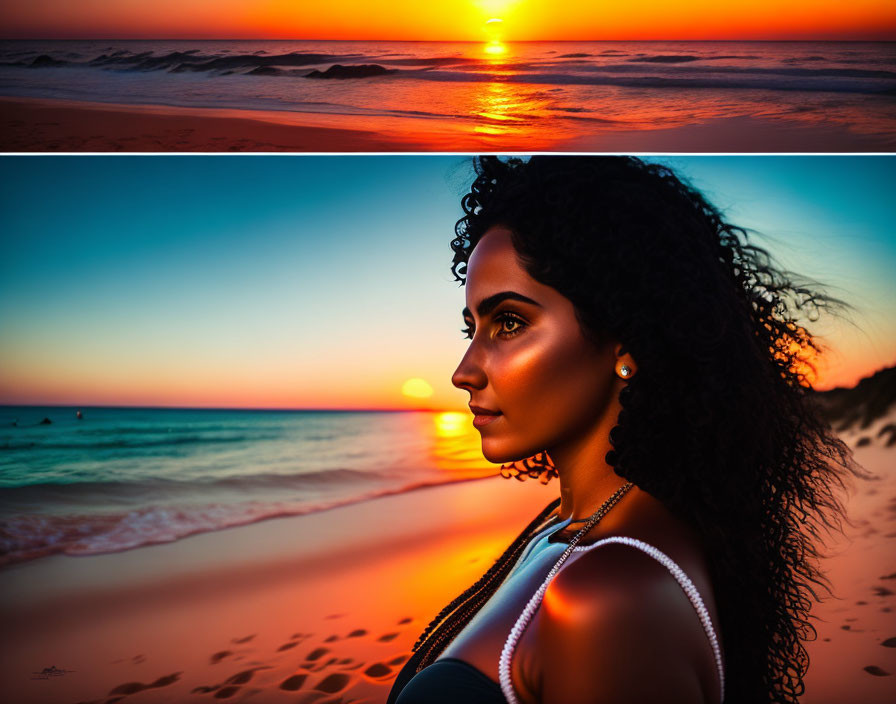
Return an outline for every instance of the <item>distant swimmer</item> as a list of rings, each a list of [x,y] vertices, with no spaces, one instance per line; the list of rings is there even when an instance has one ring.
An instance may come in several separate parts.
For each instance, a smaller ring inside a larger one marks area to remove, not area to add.
[[[38,424],[43,425],[47,425],[52,424],[52,421],[48,418],[46,417]]]
[[[82,418],[82,413],[79,409],[76,414],[77,419],[81,420]]]

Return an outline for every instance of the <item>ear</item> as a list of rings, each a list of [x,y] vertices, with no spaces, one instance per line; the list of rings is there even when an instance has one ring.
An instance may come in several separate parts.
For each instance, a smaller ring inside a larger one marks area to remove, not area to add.
[[[621,343],[617,343],[614,349],[614,353],[616,358],[615,365],[615,370],[618,377],[625,379],[630,379],[637,371],[637,365],[631,355]]]

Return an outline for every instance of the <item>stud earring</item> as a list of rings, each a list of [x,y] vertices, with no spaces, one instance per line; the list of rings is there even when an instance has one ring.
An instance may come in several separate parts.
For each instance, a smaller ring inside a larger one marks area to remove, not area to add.
[[[626,378],[630,376],[633,370],[627,365],[623,364],[619,369],[619,373],[621,377]]]

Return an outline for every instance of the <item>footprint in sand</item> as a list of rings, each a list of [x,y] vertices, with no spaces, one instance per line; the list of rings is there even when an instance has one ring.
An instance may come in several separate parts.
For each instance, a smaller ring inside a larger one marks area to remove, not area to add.
[[[360,637],[368,634],[367,630],[362,629],[356,629],[344,637],[347,638]],[[335,634],[328,636],[324,641],[325,643],[334,642],[340,640],[339,636]]]
[[[397,625],[402,625],[406,624],[411,623],[413,619],[409,617],[406,617],[398,621]]]
[[[877,676],[889,676],[890,673],[877,666],[873,665],[870,665],[863,668],[866,672],[872,675]]]
[[[261,669],[269,669],[267,668],[253,668],[255,669],[246,670],[238,673],[230,677],[224,684],[237,684],[239,685],[247,683],[251,680],[254,675],[256,670]]]
[[[388,633],[383,635],[377,639],[380,642],[388,642],[395,639],[401,634],[397,633]]]
[[[124,683],[110,690],[109,696],[118,694],[125,695],[133,694],[147,689],[164,687],[174,683],[179,679],[182,672],[178,672],[170,675],[164,676],[151,683],[147,684],[136,682]]]
[[[223,683],[210,686],[198,686],[191,690],[191,694],[202,694],[214,692],[214,698],[229,698],[238,692],[241,685],[248,683],[252,678],[257,670],[270,669],[270,666],[260,666],[248,670],[242,671],[231,676]]]
[[[329,649],[320,647],[322,648],[317,648],[309,653],[306,657],[306,661],[312,661],[320,659],[324,655],[329,652]]]
[[[285,680],[279,685],[281,689],[289,691],[295,691],[301,688],[307,678],[307,674],[298,674],[291,676]]]
[[[217,698],[222,699],[231,697],[239,691],[240,687],[236,686],[228,686],[222,688],[215,692],[214,697]]]
[[[385,678],[393,672],[392,668],[382,663],[375,663],[366,669],[363,674],[369,678],[377,680]]]
[[[407,659],[408,655],[400,655],[384,663],[380,662],[375,663],[367,668],[363,673],[367,677],[376,681],[382,681],[388,679],[396,675],[392,667],[402,664]]]
[[[135,664],[139,664],[144,663],[146,659],[144,655],[142,654],[138,654],[132,658],[132,663]]]
[[[329,675],[314,687],[315,690],[327,693],[335,693],[345,688],[351,680],[347,675],[337,673]]]
[[[344,617],[347,614],[341,613],[337,613],[339,614],[331,614],[326,616],[325,619],[336,619]]]
[[[872,588],[876,596],[890,596],[895,593],[891,590],[880,586],[876,586]]]
[[[215,653],[210,656],[210,664],[216,664],[226,657],[233,654],[231,653],[233,652],[225,650],[226,651],[220,651]]]
[[[235,644],[242,644],[246,643],[250,641],[254,638],[256,634],[254,634],[241,638],[234,638],[230,641]]]
[[[882,646],[887,647],[896,648],[896,637],[892,637],[894,638],[889,638],[881,643]]]
[[[288,650],[295,647],[300,644],[297,642],[288,642],[278,647],[277,652]]]
[[[333,657],[327,661],[320,664],[315,667],[311,666],[303,665],[303,667],[307,667],[310,672],[318,672],[323,670],[327,668],[338,661],[338,658]]]

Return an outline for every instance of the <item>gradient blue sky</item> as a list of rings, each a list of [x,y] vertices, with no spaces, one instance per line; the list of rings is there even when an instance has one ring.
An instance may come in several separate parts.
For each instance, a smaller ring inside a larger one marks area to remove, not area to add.
[[[467,343],[460,333],[463,292],[452,279],[450,242],[462,192],[471,172],[468,158],[448,155],[398,156],[168,156],[2,157],[0,299],[0,403],[47,403],[264,407],[414,407],[421,403],[401,396],[401,385],[412,376],[427,380],[436,392],[424,405],[439,408],[462,408],[467,395],[451,387],[450,376]],[[851,382],[896,361],[896,237],[893,233],[896,157],[657,157],[684,173],[737,223],[763,232],[756,242],[769,248],[785,265],[825,283],[859,309],[854,327],[832,319],[817,327],[833,350],[819,387]]]

